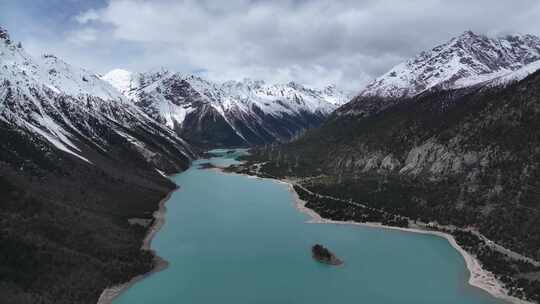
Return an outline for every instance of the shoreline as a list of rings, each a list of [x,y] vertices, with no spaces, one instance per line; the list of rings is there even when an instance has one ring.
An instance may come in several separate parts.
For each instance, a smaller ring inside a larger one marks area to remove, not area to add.
[[[459,246],[454,237],[450,234],[438,231],[428,230],[421,227],[411,228],[407,228],[383,225],[380,223],[369,223],[371,222],[362,223],[351,221],[336,221],[323,218],[313,210],[305,207],[306,202],[301,199],[295,191],[292,183],[282,180],[272,179],[275,181],[287,185],[289,191],[293,194],[295,203],[295,208],[299,211],[311,217],[306,223],[319,224],[326,224],[349,225],[360,226],[381,229],[394,230],[411,233],[416,233],[434,235],[446,239],[449,243],[463,258],[470,275],[469,276],[468,284],[472,286],[480,289],[488,293],[492,296],[515,304],[534,304],[531,302],[527,301],[508,295],[507,291],[499,280],[490,272],[482,268],[481,263],[472,255]]]
[[[151,243],[153,239],[165,223],[166,206],[165,205],[175,191],[177,191],[180,187],[178,187],[170,191],[165,197],[160,200],[158,209],[153,214],[154,222],[148,231],[144,239],[141,248],[143,250],[147,250],[151,251],[154,257],[155,266],[148,272],[134,277],[127,282],[109,287],[103,290],[96,304],[112,304],[113,300],[115,299],[136,283],[152,275],[165,269],[169,266],[169,263],[158,255],[155,251],[151,249]]]
[[[504,288],[502,283],[497,279],[493,273],[482,268],[482,264],[472,255],[461,247],[456,241],[454,237],[450,234],[439,231],[430,230],[419,226],[412,228],[407,228],[392,226],[387,226],[380,223],[370,222],[361,223],[352,221],[337,221],[323,218],[313,210],[305,207],[306,201],[302,200],[294,189],[294,185],[290,181],[286,180],[258,176],[241,173],[233,173],[243,175],[249,178],[266,179],[282,184],[286,185],[288,189],[294,197],[294,203],[296,210],[309,216],[311,218],[305,223],[314,224],[325,224],[348,225],[360,226],[379,229],[393,230],[411,233],[416,233],[434,235],[446,239],[449,243],[463,258],[469,273],[468,284],[474,287],[482,290],[494,297],[505,301],[509,303],[518,304],[535,304],[509,295],[507,289]]]
[[[395,230],[410,233],[416,233],[434,235],[446,239],[449,243],[463,258],[469,273],[468,284],[476,288],[480,289],[494,297],[515,304],[534,304],[534,303],[508,295],[508,291],[504,288],[502,283],[490,272],[482,268],[482,264],[472,255],[459,246],[454,237],[450,234],[439,231],[430,230],[421,226],[410,228],[383,225],[376,222],[366,222],[362,223],[351,221],[336,221],[323,218],[313,210],[305,207],[306,201],[302,200],[294,189],[293,183],[291,181],[233,172],[225,172],[223,167],[216,166],[212,168],[206,168],[204,169],[214,170],[224,174],[232,174],[243,175],[249,178],[262,179],[266,179],[278,183],[286,185],[288,189],[294,197],[294,203],[296,210],[309,216],[311,218],[305,223],[314,224],[326,224],[349,225],[360,226],[379,229]],[[106,288],[101,294],[98,300],[97,304],[112,304],[112,301],[133,285],[143,279],[168,267],[169,263],[157,255],[155,251],[151,249],[151,242],[157,233],[165,223],[166,203],[174,192],[179,189],[179,187],[169,192],[159,203],[159,209],[153,213],[155,221],[148,231],[143,241],[142,249],[149,250],[153,253],[156,264],[154,268],[149,272],[135,277],[125,283]]]

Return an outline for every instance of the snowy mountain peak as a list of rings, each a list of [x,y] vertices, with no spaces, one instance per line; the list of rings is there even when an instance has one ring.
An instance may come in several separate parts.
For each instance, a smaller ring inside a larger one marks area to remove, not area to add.
[[[540,38],[532,35],[511,35],[500,38],[490,38],[486,36],[477,34],[471,31],[467,31],[454,38],[428,51],[422,52],[417,56],[397,65],[388,72],[372,82],[361,92],[359,96],[368,97],[374,96],[396,98],[413,96],[430,89],[447,89],[465,87],[485,82],[502,76],[540,59]]]
[[[113,100],[115,101],[123,99],[122,95],[108,83],[99,79],[97,75],[84,69],[73,66],[53,55],[47,54],[35,58],[29,55],[20,44],[0,44],[0,62],[2,70],[0,76],[4,80],[8,82],[19,90],[29,93],[30,88],[42,90],[42,89],[51,90],[55,92],[74,97],[97,97],[109,101]]]
[[[0,122],[21,130],[34,142],[47,142],[56,149],[72,155],[86,162],[92,163],[86,153],[94,154],[96,150],[106,154],[114,143],[114,139],[131,143],[134,150],[154,166],[164,165],[164,159],[156,157],[160,153],[169,153],[160,147],[146,145],[148,138],[135,130],[141,130],[162,137],[169,148],[175,147],[180,152],[190,149],[173,131],[159,124],[130,102],[109,83],[101,79],[94,73],[71,65],[50,53],[35,58],[29,55],[20,44],[0,43]],[[7,34],[4,30],[1,35],[6,39]]]
[[[264,99],[264,104],[268,105],[270,99],[282,99],[282,101],[291,100],[297,97],[302,100],[317,99],[318,101],[306,110],[311,112],[320,111],[326,113],[332,111],[336,105],[340,105],[348,101],[348,95],[340,90],[334,85],[330,86],[321,90],[311,89],[292,81],[286,84],[268,84],[264,81],[245,78],[240,81],[232,80],[221,83],[213,82],[196,75],[176,73],[163,69],[140,73],[134,73],[120,69],[114,69],[100,78],[108,82],[129,98],[137,100],[141,94],[154,94],[158,91],[167,95],[170,100],[174,95],[191,94],[198,94],[201,100],[226,109],[233,104],[240,104],[245,107],[252,103],[258,103],[257,100]],[[192,93],[182,90],[187,84]]]
[[[259,88],[265,85],[266,84],[264,80],[259,80],[248,78],[244,78],[241,83],[243,85],[254,88]]]
[[[263,81],[246,78],[240,81],[232,80],[221,83],[213,82],[196,75],[176,73],[164,70],[141,73],[127,73],[115,69],[101,78],[107,80],[149,115],[167,126],[176,130],[180,135],[190,137],[197,142],[201,140],[198,136],[206,138],[228,134],[228,139],[216,139],[233,145],[261,143],[277,140],[289,139],[306,128],[316,125],[336,108],[348,101],[348,96],[334,86],[321,90],[308,88],[295,82],[284,84],[269,84]],[[212,130],[219,127],[225,133],[205,134],[206,130]],[[194,137],[193,132],[201,133]]]
[[[488,38],[484,35],[475,33],[471,30],[466,30],[458,36],[451,39],[451,42],[464,42],[474,40],[487,40]]]
[[[7,44],[11,43],[9,34],[8,34],[7,30],[3,28],[0,25],[0,39],[4,40]]]
[[[133,73],[129,71],[122,69],[113,69],[103,76],[101,78],[109,83],[123,94],[127,93],[130,89],[132,85]]]

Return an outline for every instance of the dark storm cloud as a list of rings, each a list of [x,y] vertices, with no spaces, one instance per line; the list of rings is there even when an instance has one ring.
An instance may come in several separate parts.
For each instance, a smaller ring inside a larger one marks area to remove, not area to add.
[[[164,66],[185,72],[199,71],[216,80],[237,79],[245,77],[260,78],[272,81],[296,81],[318,86],[332,82],[350,89],[359,89],[368,81],[405,59],[461,33],[467,29],[494,36],[517,32],[540,34],[540,3],[536,1],[444,1],[440,0],[350,1],[299,0],[267,1],[230,0],[226,1],[164,0],[158,1],[118,0],[81,7],[68,22],[63,22],[60,41],[45,41],[36,36],[26,35],[23,40],[36,47],[53,48],[72,61],[87,58],[78,64],[104,72],[111,68],[118,67],[139,70]],[[68,1],[72,4],[79,1]]]

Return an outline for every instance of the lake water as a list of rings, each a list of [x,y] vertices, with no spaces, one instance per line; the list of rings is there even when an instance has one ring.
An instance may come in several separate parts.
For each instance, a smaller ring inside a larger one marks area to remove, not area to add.
[[[174,176],[173,180],[182,187],[175,192],[167,203],[166,223],[152,242],[152,247],[162,257],[170,262],[170,267],[137,283],[115,300],[115,304],[151,303],[156,304],[188,303],[199,304],[214,303],[237,304],[321,303],[408,304],[499,304],[504,303],[479,289],[467,285],[468,273],[463,258],[445,239],[435,236],[357,226],[305,223],[310,217],[295,210],[293,196],[284,184],[211,170],[200,170],[197,165],[209,160],[200,160],[184,173]],[[319,242],[330,249],[346,263],[338,267],[320,264],[312,259],[310,247]],[[213,163],[221,165],[234,163],[233,154],[211,159]]]

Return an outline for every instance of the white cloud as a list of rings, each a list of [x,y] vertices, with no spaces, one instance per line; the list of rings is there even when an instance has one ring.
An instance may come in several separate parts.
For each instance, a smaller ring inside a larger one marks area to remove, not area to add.
[[[98,37],[98,33],[96,29],[92,28],[83,28],[81,29],[75,30],[68,33],[67,38],[68,41],[78,46],[83,46],[92,43],[96,41]]]
[[[85,10],[75,16],[76,26],[66,29],[66,44],[53,41],[41,41],[42,45],[52,44],[63,53],[76,60],[83,56],[91,66],[86,66],[103,72],[121,65],[139,71],[163,66],[183,72],[204,70],[206,75],[214,80],[239,79],[246,77],[282,82],[295,81],[315,86],[333,83],[357,91],[369,81],[403,60],[421,51],[442,43],[468,29],[481,33],[495,35],[517,32],[540,34],[540,2],[533,0],[500,1],[484,0],[469,1],[417,0],[400,1],[382,0],[344,0],[340,1],[318,0],[284,0],[278,1],[256,0],[182,0],[110,0],[104,7]]]
[[[94,21],[99,19],[99,15],[97,11],[93,9],[88,9],[90,10],[85,11],[74,17],[74,18],[78,23],[85,24],[89,22]]]

